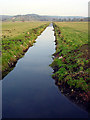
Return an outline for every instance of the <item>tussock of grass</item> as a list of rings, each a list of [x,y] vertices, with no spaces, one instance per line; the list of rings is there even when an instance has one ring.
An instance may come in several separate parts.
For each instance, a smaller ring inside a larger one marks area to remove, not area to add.
[[[57,79],[58,80],[60,84],[68,84],[70,88],[73,87],[71,88],[79,89],[86,92],[86,94],[89,90],[89,73],[88,75],[89,66],[88,68],[89,62],[88,45],[88,26],[87,28],[88,23],[79,23],[81,22],[75,23],[68,23],[70,22],[65,23],[60,22],[56,22],[55,24],[54,22],[54,27],[56,39],[56,53],[54,53],[55,58],[54,59],[53,63],[51,65],[54,70],[53,78]]]

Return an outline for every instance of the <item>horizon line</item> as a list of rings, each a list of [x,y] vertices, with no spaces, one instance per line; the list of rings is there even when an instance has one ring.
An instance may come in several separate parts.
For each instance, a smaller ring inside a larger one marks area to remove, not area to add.
[[[76,15],[78,16],[74,15],[75,16],[69,15],[64,16],[66,15],[41,15],[33,13],[30,13],[30,15],[35,14],[35,15],[44,16],[54,16],[61,17],[59,16],[63,17],[67,17],[65,16],[70,17],[75,17],[73,16],[78,17],[89,17],[87,16],[82,16]],[[24,15],[29,15],[29,13],[27,14],[16,14],[12,15],[8,14],[0,14],[0,16],[5,16],[3,15],[7,16],[11,16]]]

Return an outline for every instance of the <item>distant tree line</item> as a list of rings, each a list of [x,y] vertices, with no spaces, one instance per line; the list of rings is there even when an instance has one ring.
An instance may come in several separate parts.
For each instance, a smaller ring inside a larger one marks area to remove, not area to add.
[[[29,14],[25,15],[21,15],[11,16],[6,16],[4,15],[0,17],[0,20],[5,21],[12,21],[13,22],[20,21],[24,22],[25,21],[52,21],[65,22],[77,22],[90,21],[90,17],[86,17],[74,16],[76,17],[72,16],[42,16],[35,14]]]
[[[52,21],[65,22],[79,22],[86,21],[90,21],[90,18],[86,17],[88,18],[65,18],[53,19]]]

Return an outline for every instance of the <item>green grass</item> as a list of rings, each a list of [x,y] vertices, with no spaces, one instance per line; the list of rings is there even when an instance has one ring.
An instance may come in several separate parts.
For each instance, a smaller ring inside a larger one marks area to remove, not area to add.
[[[67,83],[70,87],[70,88],[72,87],[76,89],[80,89],[86,92],[88,92],[89,88],[89,76],[88,72],[89,68],[88,66],[89,64],[88,47],[88,23],[84,22],[55,22],[54,25],[55,34],[56,38],[56,49],[55,58],[52,64],[51,65],[55,72],[52,76],[54,77],[52,78],[58,79],[58,81],[62,84],[63,84]]]
[[[18,59],[21,58],[28,49],[31,45],[32,46],[35,41],[36,37],[41,34],[41,32],[50,24],[47,22],[14,22],[16,23],[11,22],[7,22],[2,24],[3,28],[1,29],[3,29],[2,34],[3,32],[2,41],[2,76],[4,77],[8,72],[12,70],[12,67],[14,67]]]
[[[2,25],[2,36],[5,37],[11,37],[9,38],[14,37],[15,37],[21,34],[23,34],[30,29],[32,29],[40,26],[47,23],[48,22],[3,22]]]

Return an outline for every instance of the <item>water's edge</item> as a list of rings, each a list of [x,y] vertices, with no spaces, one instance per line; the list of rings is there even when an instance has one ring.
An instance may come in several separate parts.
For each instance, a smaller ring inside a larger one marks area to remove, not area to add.
[[[86,101],[82,99],[84,98],[82,97],[78,94],[82,94],[86,95],[86,97],[87,98],[87,96],[88,95],[84,93],[86,92],[80,91],[78,88],[78,90],[73,87],[74,86],[70,87],[66,82],[62,83],[58,80],[58,74],[57,76],[53,76],[55,77],[52,76],[54,80],[55,80],[55,84],[57,85],[59,89],[62,93],[63,94],[71,101],[77,105],[81,108],[87,111],[88,112],[90,112],[89,105],[89,100],[88,102],[87,99],[85,99],[87,100]],[[54,71],[53,74],[57,71],[58,71],[59,67],[58,69],[56,62],[54,63],[55,59],[55,58],[59,58],[60,57],[58,52],[57,54],[55,50],[55,53],[53,55],[54,60],[53,61],[51,65],[50,65]],[[54,24],[54,28],[55,42],[56,47],[55,47],[57,51],[58,45],[57,34],[59,34],[61,34],[61,31],[60,31],[57,33],[56,32],[55,30],[57,26],[55,25],[57,24]],[[56,64],[56,66],[54,65],[55,64]]]
[[[85,111],[81,109],[70,101],[60,92],[55,84],[55,82],[52,78],[51,76],[53,71],[51,67],[49,67],[53,60],[51,56],[52,56],[53,53],[55,53],[55,38],[52,23],[50,26],[46,28],[44,32],[37,38],[36,42],[33,47],[29,48],[24,57],[18,61],[14,69],[4,78],[2,82],[3,82],[2,87],[3,87],[2,96],[3,104],[2,102],[3,108],[3,118],[88,118],[88,113]]]
[[[20,55],[17,54],[15,59],[13,62],[13,60],[8,62],[8,69],[7,66],[3,72],[2,70],[2,77],[1,75],[2,79],[9,73],[9,72],[13,70],[16,65],[16,64],[20,58],[21,59],[23,57],[30,47],[34,46],[32,45],[37,41],[35,41],[37,37],[41,35],[41,33],[45,30],[48,25],[49,24],[44,24],[46,25],[39,26],[38,28],[31,29],[31,32],[35,33],[33,32],[37,29],[37,32],[38,32],[39,29],[39,33],[37,33],[36,32],[34,38],[31,40],[29,40],[30,38],[28,37],[33,37],[30,35],[27,37],[28,39],[28,43],[26,47],[25,46],[23,52],[19,51],[22,53],[19,53]],[[2,60],[3,62],[3,57]],[[22,44],[21,43],[21,45],[22,45]],[[18,57],[17,58],[17,56],[18,56]]]

